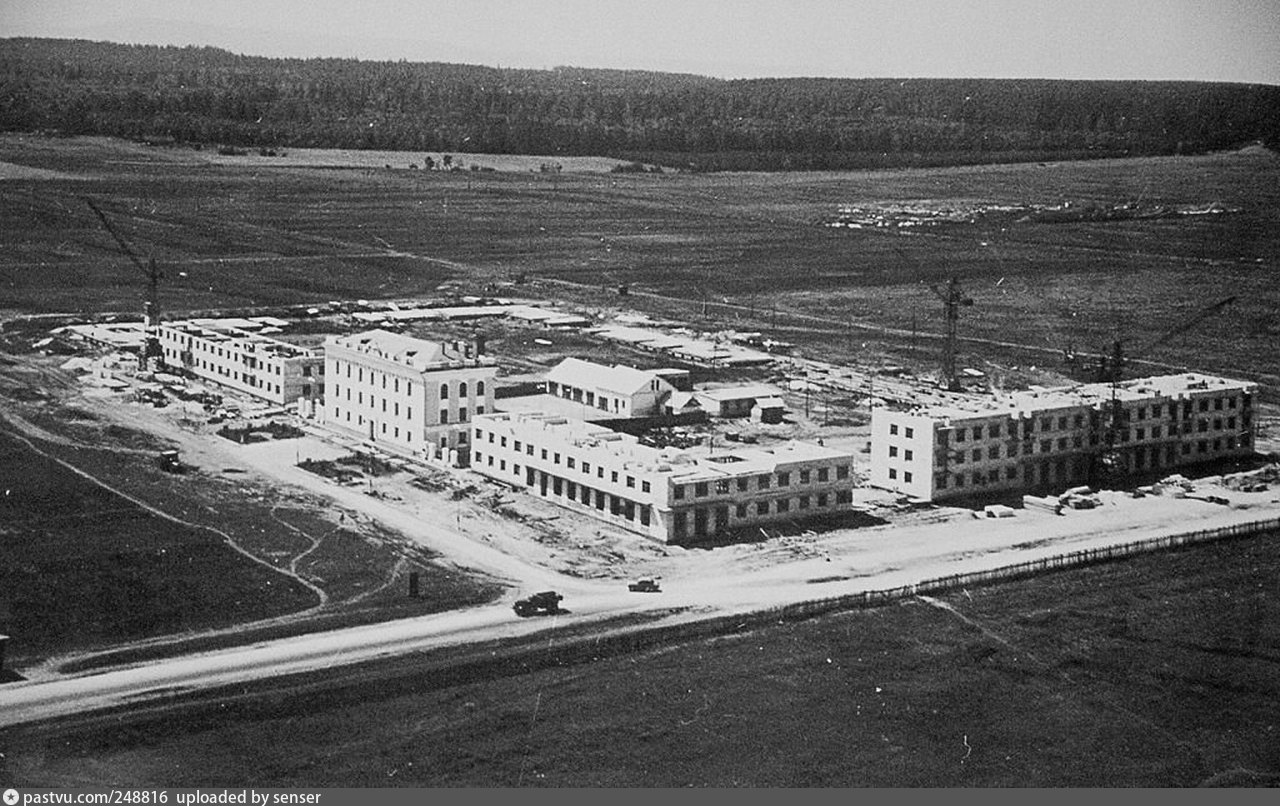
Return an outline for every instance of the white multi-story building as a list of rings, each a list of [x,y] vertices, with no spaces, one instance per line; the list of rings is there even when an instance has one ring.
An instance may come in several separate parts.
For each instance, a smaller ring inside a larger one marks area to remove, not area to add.
[[[660,449],[640,444],[634,437],[569,418],[533,413],[506,413],[477,417],[472,427],[472,470],[543,496],[563,506],[575,509],[668,543],[695,543],[738,529],[847,511],[855,483],[852,454],[806,443],[791,443],[777,447],[727,450],[707,447],[689,450]]]
[[[971,406],[900,410],[879,407],[872,412],[870,483],[925,500],[1041,489],[1062,489],[1095,481],[1103,465],[1117,475],[1153,473],[1226,457],[1247,455],[1253,451],[1253,404],[1255,383],[1189,373],[1138,379],[1117,384],[1094,384],[1015,393]]]
[[[164,362],[169,366],[248,394],[282,405],[301,400],[319,400],[324,396],[323,356],[320,351],[308,349],[274,339],[219,320],[161,322],[159,336]]]
[[[469,342],[433,342],[375,329],[354,335],[328,338],[324,345],[327,385],[323,409],[323,425],[335,431],[368,440],[400,452],[465,465],[468,460],[469,423],[473,417],[492,411],[496,362]]]
[[[566,358],[547,374],[547,394],[582,404],[585,407],[618,418],[648,417],[664,414],[664,405],[676,388],[664,378],[662,373],[646,371],[620,365],[609,367],[575,358]]]

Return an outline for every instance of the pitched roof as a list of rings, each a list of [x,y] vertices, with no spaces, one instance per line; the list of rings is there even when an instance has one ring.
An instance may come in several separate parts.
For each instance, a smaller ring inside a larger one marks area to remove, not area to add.
[[[647,389],[656,376],[641,370],[620,365],[609,367],[575,358],[566,358],[548,373],[547,380],[552,382],[577,388],[607,391],[623,395],[631,395]]]

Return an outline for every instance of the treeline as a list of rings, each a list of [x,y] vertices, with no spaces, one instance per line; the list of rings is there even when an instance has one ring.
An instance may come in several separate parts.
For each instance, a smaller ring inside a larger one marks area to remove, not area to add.
[[[517,70],[453,64],[247,57],[208,47],[131,46],[75,40],[5,39],[0,41],[0,130],[50,131],[253,147],[328,147],[434,151],[611,156],[683,167],[773,170],[971,163],[1129,154],[1196,153],[1259,141],[1280,146],[1280,86],[1217,83],[942,79],[782,79],[722,80],[683,74],[591,69]]]

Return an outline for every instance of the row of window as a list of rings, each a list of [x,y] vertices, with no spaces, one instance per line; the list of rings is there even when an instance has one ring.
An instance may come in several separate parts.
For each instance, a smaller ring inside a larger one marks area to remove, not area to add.
[[[732,479],[720,479],[713,482],[697,482],[691,485],[673,485],[673,498],[678,499],[686,498],[686,488],[692,487],[693,497],[704,497],[710,495],[713,483],[715,494],[729,494],[734,487],[739,492],[746,492],[750,490],[751,477],[742,476]],[[786,487],[791,485],[792,473],[787,471],[774,474],[762,474],[755,476],[757,490],[771,489],[776,477],[776,487]],[[817,483],[825,483],[831,480],[831,467],[820,467],[815,470],[804,469],[797,472],[798,484],[803,485],[814,483],[815,477]],[[849,478],[849,465],[835,465],[833,474],[837,480],[845,480]]]
[[[413,394],[413,381],[409,379],[402,379],[390,373],[369,369],[369,382],[376,384],[380,381],[381,389],[388,389],[388,378],[390,378],[390,392],[399,394],[402,386],[405,394]],[[456,382],[456,392],[452,388],[452,382],[441,383],[439,387],[439,400],[447,400],[454,396],[465,399],[469,397],[470,387],[467,381]],[[355,369],[354,377],[357,383],[364,383],[365,368],[350,361],[335,360],[335,369],[340,373],[345,367],[345,377],[353,378],[353,365]],[[475,396],[484,397],[486,390],[486,384],[483,380],[475,382]]]
[[[187,368],[196,374],[212,379],[223,378],[230,382],[241,384],[270,393],[281,394],[282,384],[269,382],[248,373],[241,374],[220,364],[203,359],[193,359]],[[167,357],[170,363],[177,363],[177,356],[172,354]]]
[[[738,520],[756,519],[776,514],[785,514],[793,511],[800,512],[814,508],[823,509],[831,506],[849,505],[852,501],[852,491],[840,490],[833,493],[819,493],[811,495],[801,495],[794,498],[784,498],[736,503],[733,510],[733,517]],[[695,537],[712,534],[730,526],[728,505],[721,507],[674,511],[672,518],[672,531],[675,536],[680,537],[689,535],[691,519]]]
[[[940,474],[935,478],[937,489],[947,489],[950,483],[957,487],[965,487],[967,478],[974,486],[1018,480],[1021,472],[1019,465],[1009,465],[1005,467],[968,473]],[[1173,465],[1179,455],[1184,457],[1219,452],[1223,450],[1232,451],[1241,446],[1247,445],[1247,440],[1238,440],[1234,436],[1222,438],[1199,440],[1193,445],[1187,441],[1179,446],[1168,445],[1165,450],[1165,466]],[[1160,446],[1144,446],[1136,448],[1132,455],[1132,465],[1134,469],[1160,466]],[[1065,477],[1070,466],[1061,458],[1054,466],[1058,469],[1059,478]],[[1041,464],[1040,482],[1047,482],[1049,464]],[[901,471],[902,483],[911,483],[914,475],[909,471]],[[888,472],[889,480],[899,480],[899,470],[891,467]],[[1035,479],[1027,478],[1028,483],[1033,483]]]
[[[582,483],[545,473],[530,467],[523,467],[525,486],[537,487],[542,495],[550,494],[563,498],[572,503],[580,503],[584,506],[594,506],[597,511],[607,511],[630,522],[639,519],[641,526],[650,526],[652,510],[650,506],[590,487]],[[509,472],[507,459],[475,451],[473,455],[473,466],[494,468],[503,473]],[[522,466],[513,462],[509,473],[518,477],[522,475]],[[645,482],[646,490],[649,483]]]
[[[562,457],[561,453],[546,448],[536,449],[532,443],[524,443],[520,440],[513,440],[512,450],[530,456],[540,455],[542,461],[550,461],[558,466],[562,464],[569,469],[580,469],[582,473],[590,475],[593,465],[586,460],[580,461],[572,456]],[[475,431],[475,441],[480,444],[487,435],[487,442],[492,444],[496,443],[499,447],[506,448],[508,444],[508,437],[504,435],[499,436],[492,432],[485,432],[477,427]],[[631,474],[621,475],[618,470],[609,471],[609,478],[612,483],[624,483],[627,488],[637,488],[637,478]],[[651,490],[651,483],[646,480],[639,480],[641,492],[648,494]],[[596,464],[595,471],[597,478],[604,479],[607,471],[603,466]]]

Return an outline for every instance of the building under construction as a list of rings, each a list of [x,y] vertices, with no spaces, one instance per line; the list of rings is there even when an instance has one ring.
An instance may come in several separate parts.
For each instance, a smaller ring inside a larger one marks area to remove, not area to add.
[[[872,418],[870,483],[924,500],[1061,488],[1162,471],[1253,452],[1255,383],[1193,373],[1110,382],[1013,393],[946,406],[873,409]]]
[[[264,322],[253,320],[224,320],[165,321],[157,329],[162,359],[167,366],[280,405],[291,404],[301,399],[312,401],[323,399],[324,356],[321,351],[307,349],[271,338],[253,330],[263,328]]]

